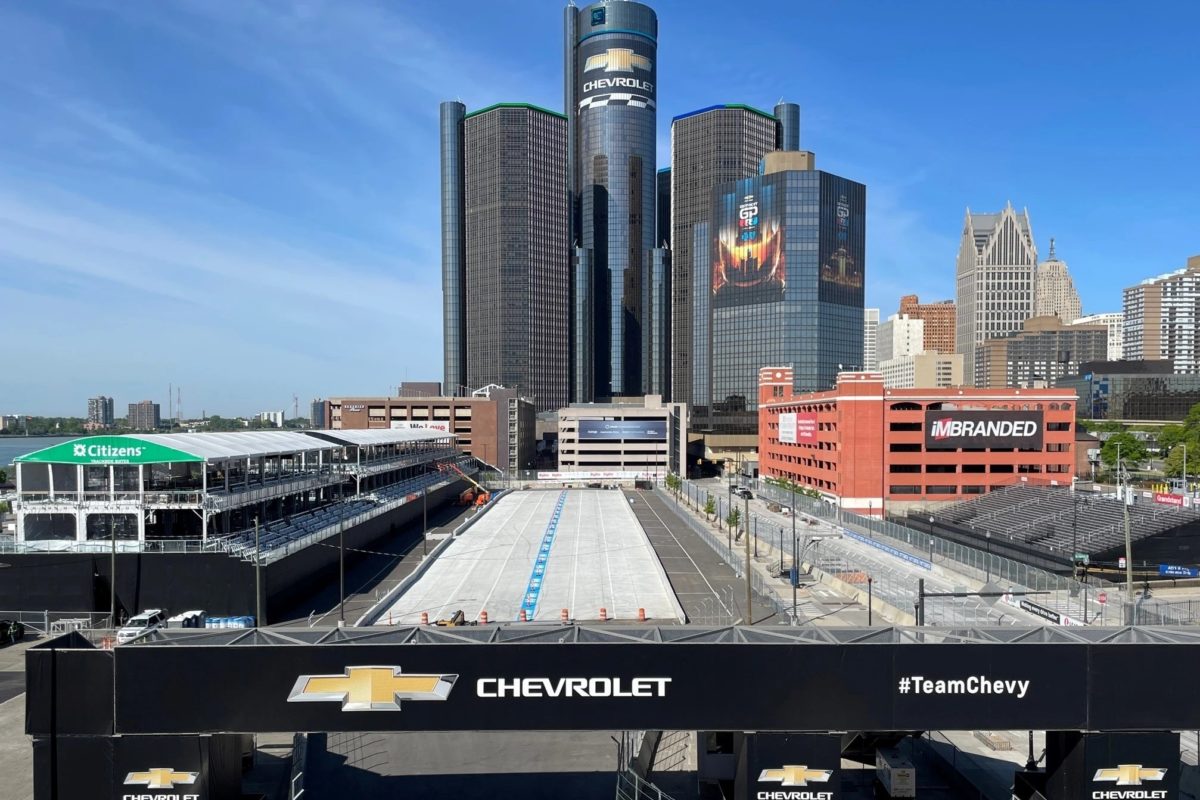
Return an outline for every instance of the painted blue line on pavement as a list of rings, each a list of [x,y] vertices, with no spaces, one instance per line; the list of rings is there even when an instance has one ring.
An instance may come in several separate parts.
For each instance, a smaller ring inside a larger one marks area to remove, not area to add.
[[[904,551],[881,542],[875,539],[864,536],[848,529],[843,527],[843,534],[848,537],[894,556],[923,569],[932,570],[932,564],[929,560],[920,558]]]
[[[550,551],[557,532],[557,528],[567,496],[567,490],[561,492],[544,533],[520,609],[526,613],[527,620],[533,620],[539,602],[543,579],[548,562]],[[520,615],[518,611],[518,621]]]

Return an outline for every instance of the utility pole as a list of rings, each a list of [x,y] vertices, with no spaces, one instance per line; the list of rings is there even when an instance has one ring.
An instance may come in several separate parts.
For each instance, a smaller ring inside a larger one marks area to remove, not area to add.
[[[256,593],[255,598],[256,612],[255,621],[256,627],[263,627],[261,600],[262,596],[261,587],[261,564],[260,531],[259,519],[256,515],[254,518],[255,540],[255,583]]]
[[[795,484],[789,481],[792,491],[792,554],[793,556],[791,580],[793,591],[793,611],[792,616],[793,624],[796,624],[797,614],[797,589],[799,564],[797,559],[798,557],[798,545],[796,527],[796,499]]]
[[[423,488],[422,500],[423,498],[423,524],[422,545],[423,557],[428,556],[427,547],[427,533],[428,529],[427,524],[427,486]]]
[[[109,522],[111,542],[110,588],[110,624],[112,628],[117,628],[116,605],[116,544],[114,514],[109,514]]]
[[[1132,550],[1129,511],[1128,510],[1128,473],[1122,463],[1120,453],[1120,442],[1117,442],[1117,466],[1119,491],[1123,510],[1126,568],[1126,586],[1127,600],[1131,605],[1133,602],[1133,579]]]
[[[745,564],[746,589],[747,611],[746,619],[748,625],[753,625],[752,602],[751,554],[750,533],[749,501],[748,497],[744,497],[745,501],[746,527],[744,538]]]

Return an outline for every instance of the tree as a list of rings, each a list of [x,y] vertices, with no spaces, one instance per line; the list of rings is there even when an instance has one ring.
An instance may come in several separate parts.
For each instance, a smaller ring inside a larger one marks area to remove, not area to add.
[[[1101,458],[1104,463],[1111,468],[1116,466],[1119,448],[1120,457],[1127,469],[1134,469],[1148,458],[1147,449],[1142,441],[1127,432],[1112,434],[1104,443],[1101,449]]]
[[[735,506],[730,511],[726,518],[725,523],[735,532],[735,540],[739,539],[738,529],[741,519],[740,510]]]
[[[1174,424],[1164,426],[1159,433],[1157,437],[1157,443],[1161,452],[1165,453],[1169,452],[1182,442],[1186,440],[1187,436],[1187,430],[1184,425],[1178,425]]]
[[[1200,472],[1200,436],[1193,436],[1171,448],[1164,461],[1164,474],[1170,478],[1182,478],[1186,457],[1187,471],[1188,475],[1195,475]]]
[[[710,521],[711,517],[715,515],[717,510],[715,499],[710,495],[708,495],[704,506],[704,511],[706,518],[706,522]]]
[[[679,475],[669,472],[665,479],[665,484],[668,490],[672,492],[676,495],[677,502],[678,500],[679,493],[682,487],[682,480]]]
[[[0,484],[6,483],[8,478],[6,469],[0,469]]]

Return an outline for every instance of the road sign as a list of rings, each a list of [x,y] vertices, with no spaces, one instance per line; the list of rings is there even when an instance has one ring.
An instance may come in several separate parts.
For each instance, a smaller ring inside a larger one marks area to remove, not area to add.
[[[1080,553],[1075,553],[1073,558],[1074,558],[1075,563],[1085,564],[1085,565],[1090,563],[1090,558],[1088,554]]]
[[[1118,562],[1118,568],[1122,569],[1126,569],[1126,557],[1119,557]]]
[[[1107,604],[1107,592],[1099,592],[1097,599],[1100,604]]]

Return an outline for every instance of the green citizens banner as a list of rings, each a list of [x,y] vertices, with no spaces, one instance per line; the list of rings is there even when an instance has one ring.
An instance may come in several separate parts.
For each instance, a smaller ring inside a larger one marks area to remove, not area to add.
[[[183,451],[131,437],[111,436],[99,436],[78,439],[51,447],[17,458],[16,462],[37,463],[57,463],[93,465],[114,464],[146,464],[180,462],[202,462],[203,458]]]

